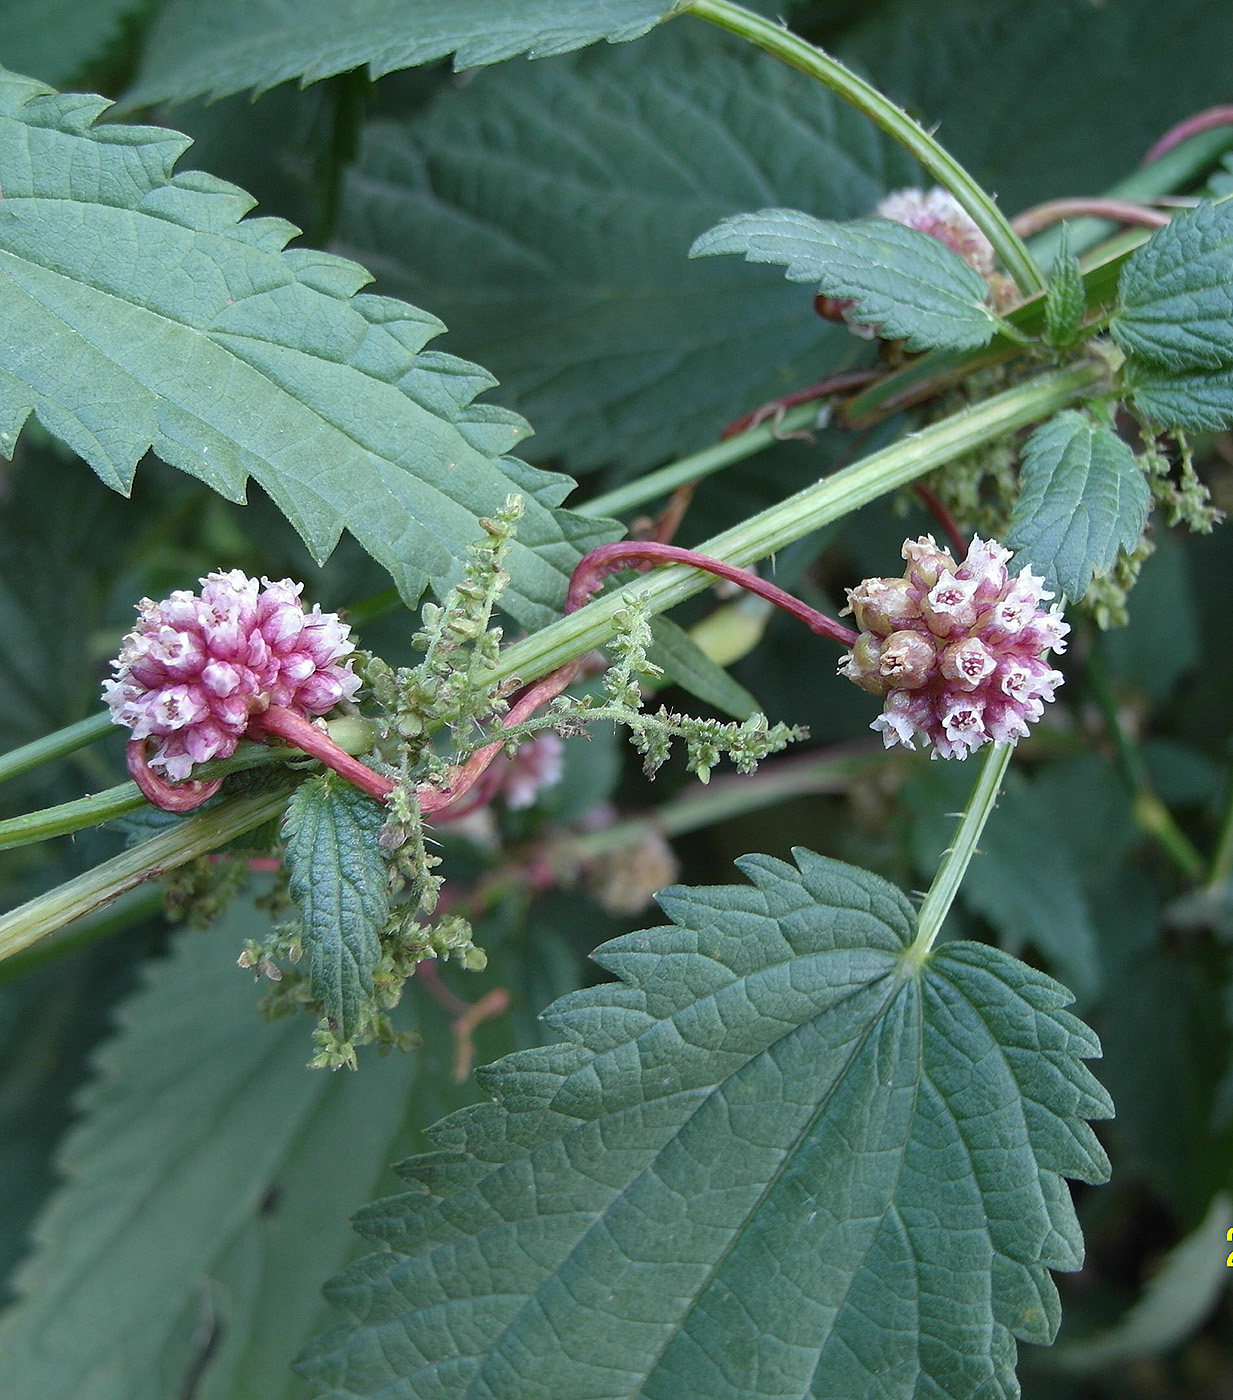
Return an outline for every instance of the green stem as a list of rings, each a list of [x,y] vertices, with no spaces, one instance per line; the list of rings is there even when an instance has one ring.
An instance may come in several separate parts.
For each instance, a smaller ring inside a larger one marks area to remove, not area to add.
[[[1045,418],[1081,397],[1101,380],[1105,372],[1101,364],[1086,362],[1064,370],[1047,373],[904,438],[698,546],[700,552],[717,559],[746,567],[953,459],[1020,428]],[[517,675],[526,683],[612,639],[615,633],[613,617],[623,606],[622,594],[631,590],[642,596],[653,615],[675,606],[708,586],[708,576],[684,565],[658,569],[627,588],[607,595],[507,648],[483,682],[490,685]]]
[[[1204,174],[1233,144],[1233,129],[1226,128],[1197,134],[1149,165],[1133,172],[1104,191],[1104,197],[1131,202],[1143,202],[1176,192]],[[1117,225],[1104,220],[1086,218],[1069,222],[1071,252],[1079,254],[1091,248],[1116,231]],[[1028,241],[1034,255],[1042,266],[1049,267],[1055,258],[1061,238],[1061,227],[1043,233]],[[1144,242],[1147,235],[1139,231],[1137,241]]]
[[[146,805],[146,801],[135,783],[127,782],[95,794],[0,822],[0,851],[21,847],[102,824]]]
[[[1013,751],[1013,744],[995,744],[986,758],[952,842],[918,912],[916,937],[904,956],[904,967],[914,972],[930,953],[972,858],[976,852],[977,844],[994,806]]]
[[[646,815],[625,820],[610,827],[551,844],[548,853],[551,859],[559,850],[568,860],[589,859],[639,843],[647,834],[682,835],[743,814],[758,811],[795,796],[846,791],[854,774],[884,760],[885,751],[880,747],[863,752],[850,748],[764,763],[755,774],[744,776],[728,775],[711,781],[707,786],[695,781],[681,794]]]
[[[116,899],[112,904],[86,915],[43,939],[33,946],[0,962],[0,985],[10,982],[47,963],[91,945],[159,914],[163,907],[163,891],[158,886],[146,889],[134,889]]]
[[[0,851],[32,844],[102,824],[146,805],[146,800],[134,782],[126,782],[96,794],[5,820],[0,822]],[[287,761],[288,751],[271,749],[261,744],[243,743],[233,756],[200,765],[194,776],[207,780]],[[59,736],[51,735],[49,741]]]
[[[949,190],[989,239],[1005,267],[1026,296],[1044,290],[1044,279],[1028,250],[990,196],[936,140],[891,101],[830,56],[782,26],[726,0],[688,0],[681,9],[744,38],[825,85],[872,120],[911,153],[937,183]]]
[[[104,711],[0,756],[0,782],[16,777],[92,744],[114,730],[115,725],[109,712]]]
[[[284,786],[275,791],[237,798],[193,815],[161,833],[0,917],[0,960],[20,952],[48,934],[97,909],[146,881],[210,852],[281,813],[292,788]]]
[[[820,406],[817,401],[789,411],[776,422],[769,422],[688,456],[584,503],[570,508],[590,519],[617,515],[669,494],[679,486],[708,476],[761,451],[787,434],[816,424]]]

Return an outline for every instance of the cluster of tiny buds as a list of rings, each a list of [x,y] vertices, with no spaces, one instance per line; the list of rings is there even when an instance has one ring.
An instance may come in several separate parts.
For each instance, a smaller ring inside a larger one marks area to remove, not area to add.
[[[158,604],[146,598],[137,605],[140,617],[113,664],[114,678],[103,685],[103,696],[116,723],[131,728],[134,741],[152,740],[149,764],[177,782],[188,777],[193,765],[232,754],[254,716],[276,706],[304,715],[321,715],[355,694],[362,683],[345,662],[353,651],[348,625],[316,605],[307,613],[299,597],[304,585],[287,580],[260,582],[237,570],[212,573],[200,580],[201,594],[179,589]]]
[[[962,565],[928,535],[903,546],[907,568],[903,577],[870,579],[848,592],[849,608],[861,630],[853,648],[840,665],[839,672],[872,694],[886,697],[884,711],[871,726],[882,733],[887,748],[898,742],[911,748],[918,737],[932,746],[935,756],[962,758],[989,741],[1011,743],[1028,734],[1028,726],[1039,719],[1064,677],[1044,659],[1048,651],[1063,652],[1068,628],[1056,604],[1046,612],[1043,580],[1026,569],[1012,577],[1006,566],[1012,554],[995,542],[974,538]]]

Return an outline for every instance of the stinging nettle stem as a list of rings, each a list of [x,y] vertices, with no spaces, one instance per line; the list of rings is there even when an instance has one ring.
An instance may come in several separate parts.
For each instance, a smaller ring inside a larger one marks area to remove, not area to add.
[[[829,55],[783,27],[726,0],[687,0],[683,10],[736,34],[819,81],[872,120],[915,157],[936,181],[951,192],[992,244],[1005,267],[1026,297],[1043,291],[1046,283],[1032,256],[991,197],[939,143],[890,100]]]

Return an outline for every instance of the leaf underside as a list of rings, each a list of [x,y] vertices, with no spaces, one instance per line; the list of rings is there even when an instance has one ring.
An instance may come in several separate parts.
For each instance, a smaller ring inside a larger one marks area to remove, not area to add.
[[[1079,1059],[1099,1052],[1094,1035],[1062,1008],[1069,995],[1050,979],[988,946],[953,942],[934,953],[920,976],[900,975],[915,920],[907,899],[877,876],[801,851],[797,868],[760,856],[740,862],[751,886],[669,890],[660,898],[675,926],[607,943],[597,960],[622,980],[565,997],[546,1016],[566,1042],[511,1056],[485,1071],[495,1101],[447,1118],[432,1133],[440,1150],[400,1168],[413,1189],[365,1210],[358,1227],[383,1248],[338,1278],[328,1291],[351,1319],[315,1343],[300,1368],[331,1397],[643,1396],[647,1400],[859,1395],[1016,1396],[1013,1336],[1045,1343],[1057,1329],[1058,1299],[1048,1269],[1079,1267],[1082,1243],[1062,1174],[1100,1181],[1108,1162],[1084,1118],[1108,1115],[1109,1099]]]
[[[260,92],[293,77],[306,83],[365,65],[372,77],[453,55],[456,69],[494,63],[524,53],[534,58],[563,53],[597,41],[621,42],[639,37],[676,9],[676,0],[482,0],[277,0],[238,6],[234,0],[174,0],[164,7],[147,42],[136,86],[124,99],[132,107],[164,101],[181,102],[202,95],[217,97],[251,88]]]
[[[996,327],[985,301],[988,289],[983,278],[936,238],[888,219],[867,219],[844,223],[821,220],[792,209],[765,209],[728,218],[695,240],[689,255],[743,254],[748,261],[783,265],[788,280],[816,283],[822,295],[855,303],[849,315],[853,322],[873,326],[884,339],[903,339],[911,352],[930,349],[969,350],[988,344]]]
[[[292,796],[283,823],[291,895],[300,909],[303,945],[309,958],[312,996],[322,1004],[322,1014],[343,1041],[350,1041],[363,1027],[365,1006],[371,1003],[374,971],[381,957],[380,934],[389,915],[388,870],[377,840],[386,815],[378,802],[335,775],[326,774],[303,781]]]
[[[347,177],[338,248],[378,271],[383,289],[436,312],[450,327],[450,347],[490,368],[502,382],[494,397],[535,423],[531,454],[557,457],[573,473],[613,464],[638,470],[705,447],[740,413],[868,357],[868,344],[814,315],[807,297],[772,272],[730,260],[687,261],[691,241],[724,215],[790,198],[834,219],[862,216],[890,190],[920,181],[916,165],[859,113],[773,59],[705,25],[667,25],[638,43],[479,73],[464,91],[444,90],[424,112],[405,121],[375,120],[367,124],[357,162]]]
[[[1106,571],[1115,563],[1119,548],[1133,549],[1144,530],[1150,506],[1150,489],[1144,473],[1128,445],[1107,427],[1090,423],[1082,414],[1068,409],[1035,430],[1023,448],[1019,496],[1005,543],[1016,552],[1016,562],[1042,574],[1050,591],[1076,601],[1086,594],[1094,573]]]
[[[479,514],[495,513],[511,490],[523,493],[528,505],[510,561],[512,583],[504,604],[526,626],[541,626],[554,615],[579,554],[612,530],[555,509],[572,483],[505,456],[529,429],[509,411],[471,401],[493,381],[477,366],[421,347],[443,328],[436,319],[402,302],[355,292],[369,277],[358,265],[311,249],[285,249],[295,229],[280,219],[244,218],[253,202],[242,190],[196,171],[171,174],[187,138],[158,128],[93,123],[107,105],[101,98],[52,94],[28,79],[0,73],[0,166],[4,171],[0,234],[0,314],[11,329],[0,357],[0,450],[9,455],[30,411],[90,463],[107,485],[127,493],[138,461],[149,448],[232,500],[242,500],[249,475],[265,489],[321,561],[346,529],[389,571],[410,604],[430,585],[440,594],[460,576]]]

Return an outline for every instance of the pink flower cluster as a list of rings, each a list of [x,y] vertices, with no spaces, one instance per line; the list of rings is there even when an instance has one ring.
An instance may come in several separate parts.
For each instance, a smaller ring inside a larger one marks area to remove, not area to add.
[[[871,727],[882,732],[887,748],[897,742],[912,748],[917,736],[933,746],[935,757],[964,757],[988,741],[1011,743],[1026,735],[1064,678],[1043,658],[1050,650],[1063,652],[1068,628],[1057,605],[1045,612],[1043,580],[1026,570],[1012,578],[1006,567],[1010,552],[995,542],[974,539],[961,566],[928,535],[902,547],[908,570],[902,578],[873,578],[848,591],[849,607],[862,631],[838,670],[868,692],[886,697],[884,710]]]
[[[201,596],[181,589],[159,604],[145,598],[137,605],[141,620],[127,637],[102,694],[116,723],[131,728],[134,740],[153,739],[149,765],[176,781],[187,778],[194,763],[231,755],[253,716],[275,705],[307,715],[322,715],[343,699],[353,697],[362,682],[342,661],[352,653],[348,627],[334,614],[322,614],[318,604],[307,614],[299,596],[304,585],[287,580],[259,583],[237,570],[213,573],[201,580]]]
[[[912,187],[896,191],[883,198],[874,208],[874,216],[890,220],[925,233],[948,247],[985,278],[989,278],[994,272],[994,250],[988,239],[950,192],[936,187],[926,192]]]
[[[994,270],[995,252],[988,239],[950,192],[936,187],[927,191],[914,188],[901,189],[886,196],[875,206],[871,217],[886,219],[920,231],[944,244],[989,282],[995,302],[1000,305],[1014,294],[1013,285]],[[815,299],[816,310],[826,319],[849,325],[849,329],[863,338],[871,339],[877,336],[879,328],[849,320],[856,303],[851,300],[820,296]]]

